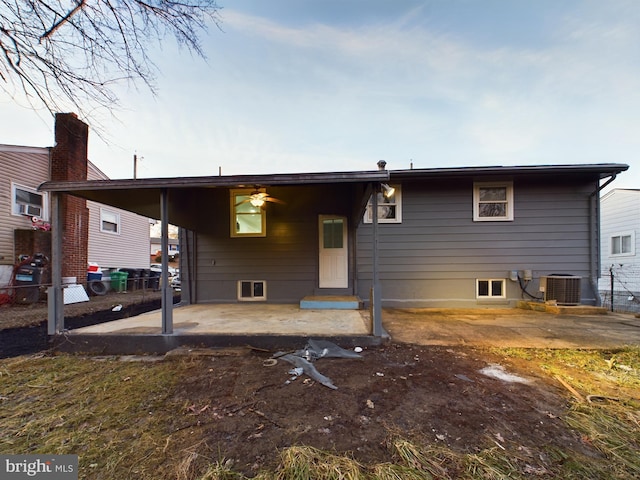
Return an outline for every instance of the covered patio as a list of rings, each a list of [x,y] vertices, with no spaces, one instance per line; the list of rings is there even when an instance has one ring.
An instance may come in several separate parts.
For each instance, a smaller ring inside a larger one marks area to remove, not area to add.
[[[323,196],[338,186],[348,193],[348,222],[355,227],[362,219],[368,200],[372,198],[373,210],[377,212],[377,195],[372,195],[389,177],[388,171],[381,169],[377,171],[204,177],[153,179],[45,182],[39,189],[51,194],[53,231],[52,266],[53,287],[49,293],[49,333],[59,349],[125,353],[164,352],[180,346],[214,346],[249,345],[268,347],[297,344],[311,337],[330,339],[348,345],[380,344],[387,337],[382,327],[380,292],[377,261],[377,217],[373,220],[374,232],[372,267],[368,311],[307,307],[283,301],[238,303],[202,298],[203,289],[199,287],[199,265],[193,260],[198,245],[192,232],[210,229],[213,217],[202,218],[200,206],[206,205],[209,213],[228,210],[230,188],[265,186],[279,188],[278,193],[288,198],[292,211],[305,211],[311,204],[316,210],[318,199],[310,201],[308,192],[323,192]],[[168,224],[180,226],[185,234],[181,241],[182,306],[174,308],[172,300],[173,291],[168,282],[168,261],[163,255],[161,283],[162,309],[155,313],[76,331],[67,331],[64,322],[64,308],[62,300],[62,256],[61,214],[64,207],[61,199],[67,194],[129,211],[162,221],[162,251],[168,244]],[[289,284],[294,287],[299,281],[294,275]],[[218,265],[214,258],[207,265]],[[316,218],[315,209],[308,216]],[[306,196],[307,203],[298,200]],[[323,295],[336,295],[330,291]],[[349,286],[353,294],[354,285]]]

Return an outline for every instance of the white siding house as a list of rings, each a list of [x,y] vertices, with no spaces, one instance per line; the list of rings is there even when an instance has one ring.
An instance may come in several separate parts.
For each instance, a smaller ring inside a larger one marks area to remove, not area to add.
[[[604,305],[610,308],[612,297],[614,310],[636,312],[640,310],[640,190],[630,189],[613,189],[601,198],[601,260],[602,270],[599,285],[600,294]]]
[[[88,254],[89,262],[97,263],[103,269],[127,268],[136,269],[148,269],[150,264],[149,253],[149,219],[133,213],[113,207],[104,205],[91,201],[87,201],[87,206],[89,210],[89,235]],[[109,178],[89,161],[88,168],[88,180],[105,180]]]

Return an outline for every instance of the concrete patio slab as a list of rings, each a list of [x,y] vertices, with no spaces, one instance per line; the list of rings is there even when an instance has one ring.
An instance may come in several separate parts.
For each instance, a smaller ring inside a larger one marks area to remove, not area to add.
[[[383,324],[393,341],[429,345],[457,346],[462,345],[502,347],[541,348],[585,348],[608,349],[640,344],[640,319],[631,314],[611,313],[587,313],[575,314],[565,313],[559,314],[517,309],[384,309],[383,314]]]
[[[258,334],[281,335],[306,335],[311,336],[334,335],[369,335],[371,331],[369,312],[365,310],[316,310],[300,309],[298,305],[282,304],[197,304],[199,305],[176,306],[173,310],[174,335]],[[70,331],[71,335],[84,334],[161,334],[161,311],[153,311],[142,315],[82,328]]]

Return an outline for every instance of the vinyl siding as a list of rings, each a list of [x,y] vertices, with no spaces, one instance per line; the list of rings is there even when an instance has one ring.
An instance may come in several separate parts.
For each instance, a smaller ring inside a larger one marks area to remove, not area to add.
[[[117,208],[103,205],[92,201],[87,201],[87,206],[89,210],[89,228],[88,261],[96,263],[103,269],[107,268],[111,269],[118,268],[148,269],[150,264],[150,230],[148,218]],[[120,232],[116,234],[102,231],[100,227],[101,212],[102,208],[118,214],[120,218]],[[108,177],[90,162],[88,168],[88,180],[107,179]]]
[[[534,295],[538,295],[538,280],[541,275],[560,273],[590,277],[589,194],[596,188],[591,183],[573,186],[561,183],[537,183],[514,179],[514,220],[506,222],[473,222],[473,181],[469,179],[453,183],[405,182],[402,186],[403,220],[401,224],[379,224],[379,270],[384,304],[388,306],[475,306],[490,300],[476,300],[476,279],[505,279],[507,299],[489,301],[511,305],[525,296],[516,282],[508,280],[510,271],[532,270],[534,280],[526,290]],[[371,274],[371,225],[363,225],[358,231],[358,273],[361,297],[367,298]],[[590,295],[588,289],[582,289],[586,296]]]
[[[28,216],[21,216],[12,214],[12,183],[35,189],[49,178],[49,149],[33,147],[19,147],[0,145],[0,200],[0,265],[13,265],[16,261],[15,255],[22,253],[30,254],[34,252],[14,252],[14,229],[31,229],[32,223]],[[48,203],[45,196],[45,204]]]
[[[258,238],[231,238],[229,222],[229,195],[227,189],[220,189],[212,199],[200,201],[209,205],[219,205],[219,209],[212,209],[204,214],[212,215],[209,232],[202,232],[197,235],[196,249],[197,259],[197,303],[216,302],[235,302],[237,298],[237,281],[242,280],[262,280],[267,282],[267,301],[274,303],[298,303],[303,296],[315,294],[318,284],[318,214],[351,215],[352,201],[348,187],[338,186],[333,188],[328,187],[280,189],[268,188],[269,194],[286,202],[285,205],[267,203],[267,236]],[[215,210],[217,215],[214,220],[211,210]]]
[[[625,298],[631,294],[640,292],[640,190],[614,189],[601,198],[601,247],[602,271],[599,285],[600,291],[610,292],[610,276],[609,269],[613,268],[614,275],[617,280],[614,284],[614,289],[623,293]],[[611,255],[611,237],[629,233],[633,235],[634,243],[632,255]]]

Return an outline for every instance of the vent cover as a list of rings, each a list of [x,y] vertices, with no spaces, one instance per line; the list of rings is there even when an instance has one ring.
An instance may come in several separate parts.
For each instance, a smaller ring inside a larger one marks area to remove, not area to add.
[[[581,296],[581,277],[566,275],[553,275],[540,277],[540,291],[544,293],[544,301],[554,300],[560,305],[576,305],[580,304]]]

